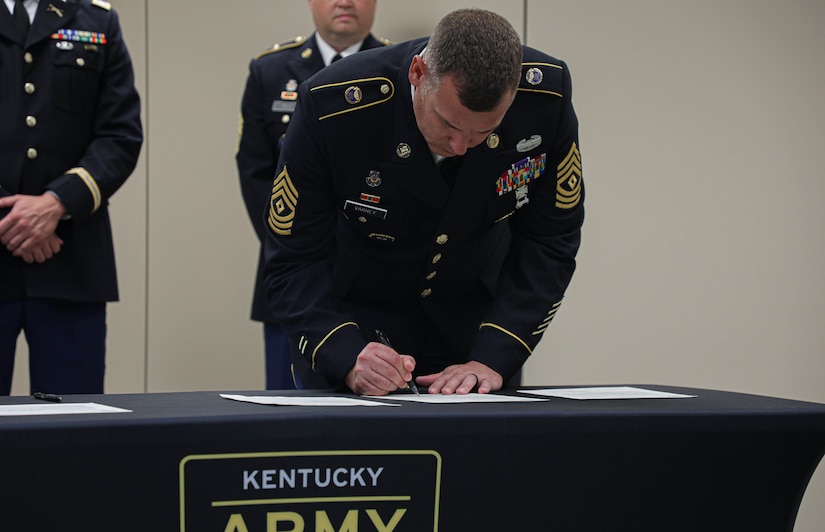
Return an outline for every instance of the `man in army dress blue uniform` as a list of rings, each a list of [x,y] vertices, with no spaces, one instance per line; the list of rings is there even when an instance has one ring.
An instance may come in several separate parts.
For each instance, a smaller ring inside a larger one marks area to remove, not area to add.
[[[291,339],[296,372],[304,386],[346,388],[358,394],[386,394],[404,386],[412,377],[430,393],[485,393],[502,388],[520,370],[556,314],[574,271],[583,217],[583,189],[577,120],[571,101],[571,82],[566,63],[522,45],[516,32],[502,17],[485,10],[469,9],[452,12],[439,22],[432,37],[368,51],[325,69],[302,85],[271,191],[266,248],[266,281],[270,306]]]
[[[264,242],[266,233],[264,216],[282,142],[296,104],[298,85],[325,66],[338,59],[359,51],[375,48],[388,43],[375,38],[370,32],[376,10],[376,0],[310,0],[309,4],[316,30],[309,38],[298,37],[293,41],[276,45],[251,61],[241,107],[242,114],[241,133],[236,159],[242,192],[248,215],[260,242]],[[289,343],[282,329],[276,322],[266,302],[263,280],[263,244],[261,247],[252,305],[251,319],[264,322],[266,389],[283,389],[294,388],[290,359]]]
[[[0,394],[10,393],[16,341],[23,329],[29,346],[31,390],[52,393],[103,393],[105,365],[106,302],[119,299],[108,201],[134,170],[142,143],[139,98],[135,88],[131,60],[123,40],[117,14],[103,0],[6,0],[0,11],[0,203]]]

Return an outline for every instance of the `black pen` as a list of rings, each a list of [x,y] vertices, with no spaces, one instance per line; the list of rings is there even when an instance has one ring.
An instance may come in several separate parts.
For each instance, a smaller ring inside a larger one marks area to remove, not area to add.
[[[376,329],[375,331],[377,335],[380,342],[384,345],[388,347],[393,348],[383,331]],[[413,379],[407,382],[409,387],[416,395],[420,395],[419,391]]]
[[[62,397],[58,395],[54,394],[39,392],[35,392],[32,396],[36,399],[52,402],[58,403],[62,402]]]

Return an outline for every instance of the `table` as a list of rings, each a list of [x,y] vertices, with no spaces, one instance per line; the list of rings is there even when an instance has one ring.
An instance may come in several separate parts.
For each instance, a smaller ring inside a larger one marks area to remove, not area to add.
[[[405,403],[394,407],[334,407],[268,406],[227,400],[212,392],[65,396],[63,404],[90,402],[131,410],[124,413],[0,417],[0,530],[215,531],[457,531],[790,531],[806,486],[825,451],[825,405],[736,393],[656,385],[636,385],[642,388],[697,395],[688,399],[569,400],[556,398],[540,402],[438,405]],[[285,392],[227,392],[251,395],[319,395],[303,391]],[[0,405],[35,403],[31,397],[3,397]]]

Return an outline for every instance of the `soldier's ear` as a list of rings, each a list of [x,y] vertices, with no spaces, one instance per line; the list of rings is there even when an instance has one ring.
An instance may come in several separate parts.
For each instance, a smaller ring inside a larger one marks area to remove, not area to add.
[[[417,55],[413,57],[413,59],[409,69],[408,77],[411,85],[417,88],[421,87],[426,81],[428,73],[426,64],[424,60],[421,56]]]

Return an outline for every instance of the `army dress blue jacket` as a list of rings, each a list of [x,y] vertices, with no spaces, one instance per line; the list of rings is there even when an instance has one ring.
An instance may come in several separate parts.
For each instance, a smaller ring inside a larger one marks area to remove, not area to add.
[[[318,47],[315,32],[308,38],[299,37],[289,42],[278,44],[254,58],[249,65],[249,72],[241,104],[241,118],[240,137],[236,160],[242,194],[248,215],[261,245],[252,305],[251,316],[252,320],[270,322],[274,320],[266,302],[263,280],[263,243],[267,234],[261,214],[268,205],[269,194],[280,151],[281,142],[284,137],[297,101],[298,85],[326,66]],[[386,45],[388,41],[380,40],[370,34],[362,42],[361,51]]]
[[[56,233],[65,242],[57,255],[41,264],[27,264],[3,247],[0,251],[0,300],[40,297],[80,301],[115,301],[118,297],[114,252],[107,202],[133,171],[142,145],[139,98],[135,88],[131,59],[123,40],[117,14],[107,3],[99,0],[41,0],[25,43],[5,5],[0,7],[0,193],[38,195],[52,190],[67,208],[69,217],[59,222]]]
[[[525,46],[523,77],[514,102],[499,127],[484,142],[454,161],[461,164],[451,187],[438,167],[415,122],[408,71],[413,57],[427,45],[423,39],[357,54],[326,68],[302,85],[274,181],[266,221],[268,232],[265,272],[269,304],[293,343],[293,359],[299,379],[310,387],[340,386],[366,343],[376,339],[375,329],[382,329],[398,352],[416,356],[416,375],[431,373],[452,364],[478,360],[509,379],[527,360],[557,311],[574,271],[584,214],[583,189],[577,120],[571,101],[571,82],[566,63]],[[432,337],[450,349],[432,355]]]

